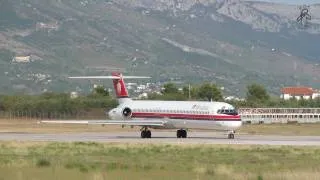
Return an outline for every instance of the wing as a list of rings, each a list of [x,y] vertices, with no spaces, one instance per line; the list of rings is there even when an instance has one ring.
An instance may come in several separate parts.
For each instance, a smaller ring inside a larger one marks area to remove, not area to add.
[[[142,126],[159,126],[161,127],[165,125],[165,121],[159,120],[48,120],[46,121],[40,121],[39,123],[61,124],[79,124],[98,125],[123,125]]]

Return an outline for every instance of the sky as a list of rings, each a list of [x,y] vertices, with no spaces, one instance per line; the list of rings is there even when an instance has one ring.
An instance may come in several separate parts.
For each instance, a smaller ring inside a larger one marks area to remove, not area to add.
[[[253,0],[256,1],[261,1],[272,2],[279,3],[294,4],[300,4],[298,5],[304,4],[309,5],[318,3],[319,4],[320,4],[320,0]]]

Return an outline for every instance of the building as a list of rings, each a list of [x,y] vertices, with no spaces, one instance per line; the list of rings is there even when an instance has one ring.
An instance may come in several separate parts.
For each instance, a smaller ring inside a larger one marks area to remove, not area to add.
[[[73,92],[70,93],[70,98],[72,98],[73,99],[78,97],[79,96],[78,92],[73,91]]]
[[[312,99],[320,98],[320,90],[315,90],[315,92],[313,94]]]
[[[17,62],[21,63],[30,62],[31,60],[31,56],[29,55],[27,56],[15,56],[12,60],[12,62]]]
[[[59,25],[58,22],[49,23],[37,22],[36,25],[36,31],[43,29],[48,30],[48,31],[55,30],[57,31],[59,29]]]
[[[319,91],[315,90],[310,87],[286,87],[281,89],[281,95],[280,97],[285,100],[287,100],[293,98],[298,99],[296,100],[303,99],[314,99],[318,97],[320,97],[320,95]]]

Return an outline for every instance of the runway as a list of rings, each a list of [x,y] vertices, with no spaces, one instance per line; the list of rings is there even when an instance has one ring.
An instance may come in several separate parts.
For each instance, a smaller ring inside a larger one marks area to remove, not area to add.
[[[101,142],[109,142],[132,143],[151,143],[158,144],[162,143],[171,144],[231,144],[254,145],[283,145],[306,146],[320,146],[320,136],[282,136],[258,135],[254,135],[236,134],[235,139],[227,139],[227,136],[225,134],[221,134],[206,132],[188,132],[188,138],[184,139],[179,139],[175,137],[175,132],[161,132],[153,131],[151,139],[140,139],[140,132],[122,132],[114,133],[116,132],[108,133],[54,133],[50,134],[34,133],[26,133],[16,132],[4,133],[0,133],[0,141],[40,141],[63,142],[88,141]]]

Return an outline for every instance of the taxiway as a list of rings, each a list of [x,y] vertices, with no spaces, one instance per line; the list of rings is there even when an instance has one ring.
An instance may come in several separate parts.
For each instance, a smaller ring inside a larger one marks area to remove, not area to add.
[[[272,135],[274,136],[266,135],[254,135],[236,134],[235,139],[227,139],[227,136],[225,134],[221,134],[206,132],[188,132],[188,138],[184,139],[179,139],[175,137],[175,132],[161,132],[153,131],[151,139],[140,139],[140,132],[134,132],[90,133],[53,133],[49,134],[35,133],[10,132],[0,133],[0,141],[43,141],[68,142],[83,141],[106,142],[134,143],[153,143],[157,144],[161,143],[172,144],[232,144],[255,145],[283,145],[306,146],[320,146],[320,136],[284,136]]]

